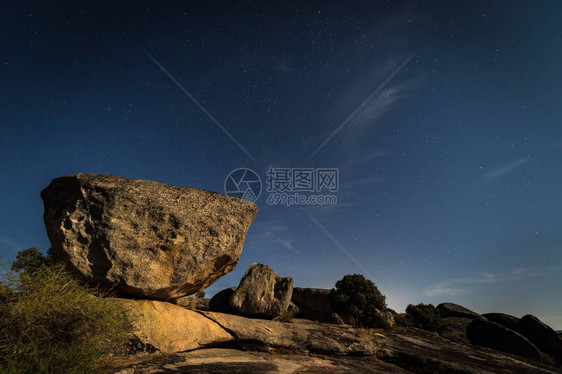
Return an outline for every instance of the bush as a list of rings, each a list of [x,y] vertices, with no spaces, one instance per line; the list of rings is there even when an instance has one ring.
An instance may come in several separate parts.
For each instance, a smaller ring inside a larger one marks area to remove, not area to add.
[[[412,325],[412,323],[405,313],[402,313],[394,315],[395,326],[404,327],[408,327]]]
[[[18,281],[6,302],[0,304],[0,373],[85,373],[94,371],[96,362],[104,356],[113,352],[126,341],[130,327],[123,309],[115,303],[112,303],[96,290],[86,288],[80,284],[59,265],[47,266],[45,264],[35,267],[37,256],[26,253],[18,257],[22,266]]]
[[[205,296],[205,292],[203,291],[198,291],[195,295],[196,298],[204,298]]]
[[[421,303],[417,305],[410,304],[406,309],[406,314],[412,319],[414,326],[419,327],[426,330],[435,331],[439,330],[442,326],[442,321],[439,313],[435,307],[431,304],[425,304]]]
[[[357,274],[346,275],[336,283],[335,288],[331,294],[332,304],[337,314],[341,316],[349,316],[354,320],[356,325],[363,327],[382,327],[377,325],[380,320],[377,316],[377,310],[382,311],[386,308],[385,297],[380,292],[373,282],[367,279],[363,275]]]

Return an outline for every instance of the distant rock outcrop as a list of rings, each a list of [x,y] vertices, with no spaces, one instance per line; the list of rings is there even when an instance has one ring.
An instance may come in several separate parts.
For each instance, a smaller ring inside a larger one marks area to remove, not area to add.
[[[300,312],[299,316],[306,319],[329,323],[336,323],[336,319],[334,317],[334,311],[331,302],[331,289],[307,288],[293,287],[292,302],[299,308]]]
[[[49,238],[54,249],[81,278],[92,283],[115,287],[117,291],[139,298],[162,299],[173,299],[194,293],[209,286],[222,276],[235,268],[241,253],[246,233],[258,210],[256,205],[241,199],[217,193],[141,180],[94,174],[76,174],[55,179],[41,194],[44,204],[44,220]]]
[[[535,345],[522,335],[516,332],[506,328],[496,323],[479,319],[475,319],[467,326],[466,335],[471,344],[482,346],[517,355],[526,358],[538,361],[541,361],[541,354]]]
[[[558,365],[562,365],[562,341],[556,332],[533,315],[526,315],[520,319],[515,327],[515,330],[524,336],[534,344],[542,351],[552,356],[556,361]]]
[[[516,317],[508,314],[500,313],[487,313],[482,315],[483,317],[487,318],[487,320],[497,323],[507,328],[512,330],[516,330],[516,326],[519,320],[520,319]]]
[[[276,274],[271,267],[263,264],[253,263],[247,270],[242,278],[238,287],[230,299],[230,305],[240,314],[258,317],[273,318],[287,312],[290,303],[293,290],[293,282],[292,278],[286,277],[282,277]]]
[[[459,318],[480,319],[487,320],[479,314],[468,309],[460,305],[452,303],[440,303],[436,308],[442,318],[454,317]]]

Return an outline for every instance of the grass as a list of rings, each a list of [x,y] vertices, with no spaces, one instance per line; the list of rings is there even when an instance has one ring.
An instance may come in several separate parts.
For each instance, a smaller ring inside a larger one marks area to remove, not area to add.
[[[0,299],[4,300],[0,305],[0,373],[15,373],[89,373],[96,372],[97,364],[102,358],[117,352],[126,342],[130,327],[124,311],[117,303],[113,303],[100,291],[85,287],[78,282],[59,265],[48,266],[42,265],[31,274],[21,272],[18,279],[12,276],[0,286]]]

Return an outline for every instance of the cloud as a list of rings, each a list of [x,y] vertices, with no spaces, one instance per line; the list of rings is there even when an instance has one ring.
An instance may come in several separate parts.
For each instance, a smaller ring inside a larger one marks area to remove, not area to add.
[[[423,82],[424,78],[422,74],[413,79],[392,85],[393,86],[386,87],[367,105],[358,113],[354,120],[355,123],[360,124],[368,122],[373,122],[389,112],[396,106],[396,104],[405,99],[408,95],[408,93],[418,87]]]
[[[525,164],[529,160],[526,158],[521,158],[516,161],[487,173],[483,177],[483,182],[485,183],[490,182],[501,177],[518,168]]]
[[[295,240],[292,235],[290,228],[286,224],[271,222],[271,221],[256,226],[251,235],[252,237],[252,242],[260,246],[269,247],[275,246],[280,247],[298,254],[300,252],[294,247]]]
[[[447,279],[430,286],[426,288],[424,295],[429,297],[444,296],[448,297],[463,294],[470,293],[472,287],[477,285],[488,284],[533,278],[540,278],[554,274],[560,270],[553,267],[549,269],[521,268],[517,268],[501,273],[482,273],[473,275],[468,277]]]

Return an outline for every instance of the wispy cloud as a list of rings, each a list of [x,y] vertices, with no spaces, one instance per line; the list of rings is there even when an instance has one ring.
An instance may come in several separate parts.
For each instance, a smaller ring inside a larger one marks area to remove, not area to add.
[[[509,173],[510,172],[515,170],[525,164],[528,160],[528,158],[522,158],[504,166],[498,168],[490,172],[485,174],[482,179],[484,183],[490,182],[499,178]]]
[[[284,224],[270,221],[259,225],[255,225],[255,229],[251,232],[252,242],[271,248],[272,247],[282,248],[298,254],[299,252],[295,247],[295,240],[291,232],[290,227]]]
[[[392,88],[387,88],[386,86],[412,59],[415,55],[415,51],[407,57],[367,98],[365,98],[359,106],[336,128],[330,132],[326,139],[312,152],[308,158],[309,161],[330,142],[332,138],[338,134],[348,123],[354,120],[358,116],[364,116],[364,112],[368,111],[374,104],[376,109],[382,109],[395,101],[394,95],[391,96]],[[383,103],[382,107],[380,103]]]
[[[555,274],[558,270],[554,268],[547,269],[525,268],[517,268],[501,273],[480,273],[468,277],[447,279],[427,287],[424,294],[429,297],[443,296],[450,297],[469,293],[472,287],[478,285],[512,281],[533,278],[539,278]]]
[[[410,92],[420,86],[424,79],[424,75],[420,73],[416,78],[401,82],[385,88],[379,94],[376,99],[372,101],[362,109],[362,110],[357,116],[354,121],[357,124],[371,123],[377,120],[389,112],[401,101],[407,97]]]

